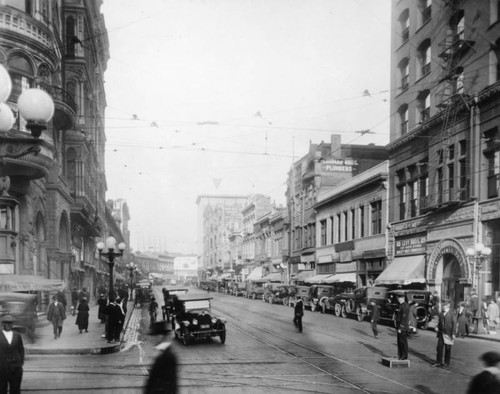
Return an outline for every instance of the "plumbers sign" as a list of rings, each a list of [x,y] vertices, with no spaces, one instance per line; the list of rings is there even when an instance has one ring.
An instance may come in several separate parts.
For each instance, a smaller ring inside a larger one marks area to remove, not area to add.
[[[427,239],[424,235],[420,237],[408,238],[403,239],[399,239],[395,241],[395,255],[398,256],[416,254],[422,254],[426,252],[426,243]]]
[[[353,170],[358,164],[357,160],[351,159],[337,159],[333,160],[329,160],[323,162],[321,167],[323,172],[352,172]]]

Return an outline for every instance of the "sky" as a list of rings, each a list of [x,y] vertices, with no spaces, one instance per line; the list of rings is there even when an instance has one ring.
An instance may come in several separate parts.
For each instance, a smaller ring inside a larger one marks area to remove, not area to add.
[[[276,203],[285,206],[286,179],[291,163],[307,154],[310,143],[329,142],[332,134],[340,134],[343,144],[387,144],[389,140],[390,0],[105,0],[101,8],[108,32],[110,57],[105,75],[106,109],[106,155],[107,199],[124,198],[130,209],[131,248],[136,251],[197,252],[197,196],[206,194],[247,195],[257,193],[271,196]]]

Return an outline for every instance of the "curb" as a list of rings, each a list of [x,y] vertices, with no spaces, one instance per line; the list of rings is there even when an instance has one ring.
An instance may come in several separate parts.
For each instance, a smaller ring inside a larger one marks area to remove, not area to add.
[[[36,348],[25,348],[26,355],[101,355],[114,353],[119,352],[122,344],[121,342],[114,345],[109,345],[101,347],[83,348],[50,349]]]

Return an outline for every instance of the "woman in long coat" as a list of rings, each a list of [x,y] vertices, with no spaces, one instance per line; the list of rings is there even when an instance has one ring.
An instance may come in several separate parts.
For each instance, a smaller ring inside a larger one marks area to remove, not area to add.
[[[77,318],[75,324],[79,326],[78,327],[80,331],[81,334],[84,329],[86,333],[87,331],[88,333],[89,312],[89,307],[87,303],[87,298],[83,297],[81,302],[80,303],[77,308],[78,312]]]
[[[458,327],[457,331],[457,335],[461,337],[468,336],[469,334],[469,322],[471,318],[471,315],[468,308],[466,303],[465,302],[461,302],[457,311],[457,323]]]

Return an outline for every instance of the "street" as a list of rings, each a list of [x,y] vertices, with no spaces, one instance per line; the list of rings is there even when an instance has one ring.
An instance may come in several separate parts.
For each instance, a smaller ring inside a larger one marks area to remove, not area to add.
[[[179,383],[181,393],[350,393],[464,393],[471,377],[480,371],[479,355],[498,346],[497,342],[475,339],[458,339],[452,350],[452,364],[449,370],[431,367],[435,357],[436,339],[432,331],[420,331],[418,337],[409,341],[411,365],[409,369],[384,367],[381,363],[381,356],[394,356],[397,352],[394,328],[381,324],[379,339],[373,339],[370,323],[307,311],[304,317],[304,334],[297,333],[292,323],[293,308],[217,293],[209,293],[213,298],[213,313],[227,319],[227,339],[223,346],[217,338],[184,346],[169,334],[168,339],[173,341],[173,348],[178,357]],[[137,343],[127,343],[124,350],[116,354],[93,356],[29,356],[26,361],[23,388],[25,392],[67,392],[140,393],[147,378],[147,371],[155,356],[154,346],[163,339],[139,333]],[[142,310],[142,323],[147,323],[147,310]],[[161,300],[161,287],[155,287],[155,295]],[[200,292],[199,288],[191,288],[189,292]],[[146,325],[140,324],[143,331]]]

